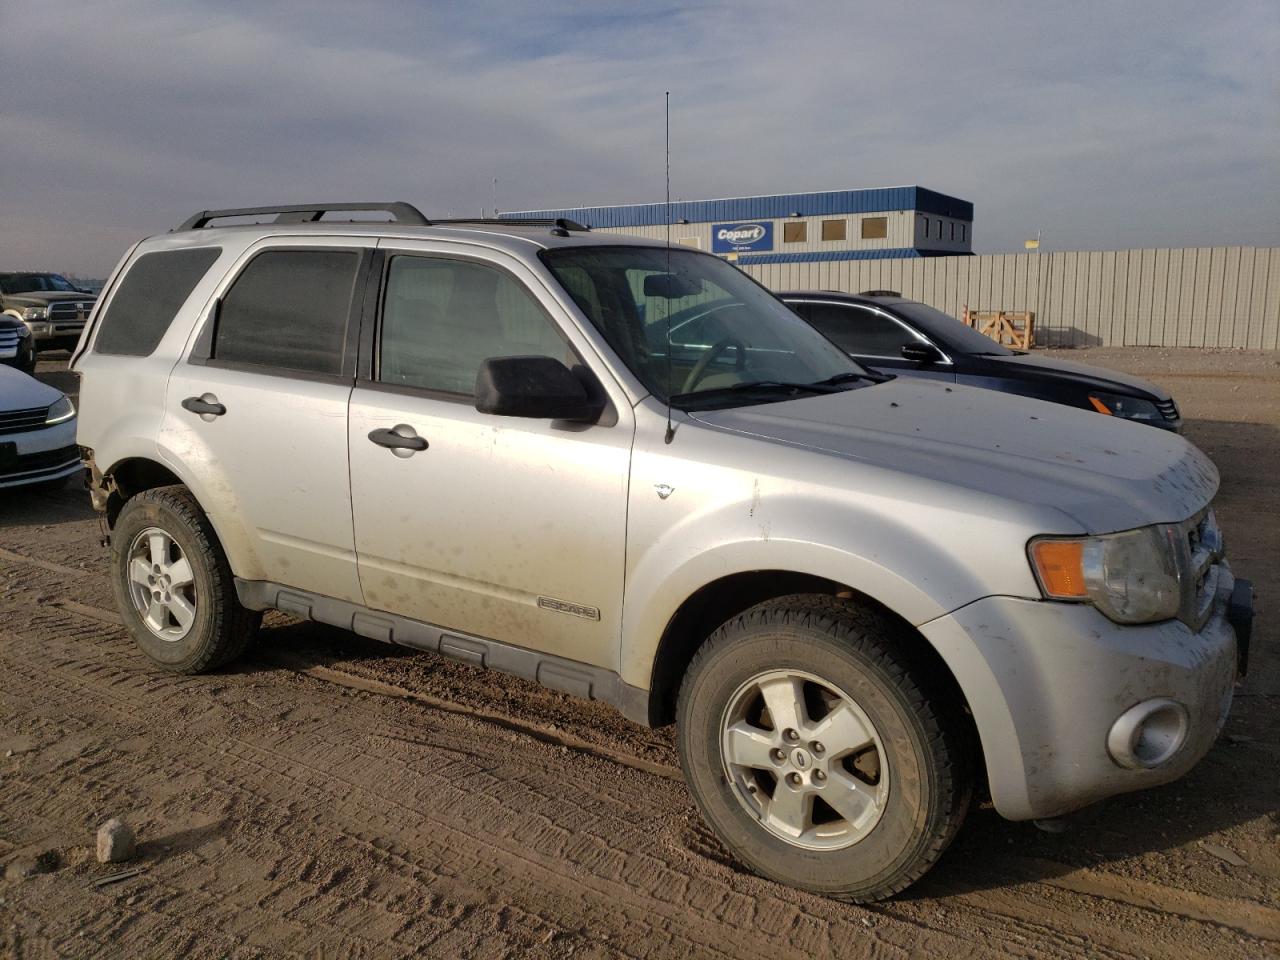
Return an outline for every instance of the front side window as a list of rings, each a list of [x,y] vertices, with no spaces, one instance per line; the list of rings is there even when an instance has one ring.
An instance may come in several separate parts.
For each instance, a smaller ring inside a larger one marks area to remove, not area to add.
[[[258,254],[243,270],[221,300],[211,358],[216,361],[248,364],[285,371],[330,375],[342,374],[347,328],[361,255],[353,250],[271,250]]]
[[[378,381],[467,397],[474,396],[477,374],[484,359],[515,356],[550,356],[574,367],[578,359],[540,304],[524,286],[504,271],[488,265],[467,261],[403,255],[390,258],[385,285],[377,377]]]
[[[906,327],[885,315],[870,309],[849,305],[814,303],[808,305],[807,314],[813,326],[851,355],[870,357],[900,357],[902,346],[917,339]]]
[[[806,324],[802,319],[732,265],[711,255],[643,246],[581,247],[546,250],[540,255],[560,283],[625,364],[657,398],[688,408],[785,399],[745,393],[758,384],[813,384],[865,372]]]

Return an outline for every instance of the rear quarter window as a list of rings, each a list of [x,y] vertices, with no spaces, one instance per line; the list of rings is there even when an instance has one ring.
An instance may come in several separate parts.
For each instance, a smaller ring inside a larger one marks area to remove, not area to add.
[[[198,283],[221,253],[221,248],[207,247],[145,254],[135,261],[120,283],[106,311],[99,321],[93,351],[101,354],[144,357],[154,351],[180,308]]]

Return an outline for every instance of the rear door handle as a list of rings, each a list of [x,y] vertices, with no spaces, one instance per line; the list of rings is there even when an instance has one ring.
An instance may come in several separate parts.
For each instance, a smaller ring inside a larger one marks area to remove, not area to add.
[[[183,408],[206,419],[224,415],[227,408],[217,400],[216,396],[210,393],[197,397],[188,397],[180,403]]]
[[[369,440],[378,445],[391,449],[395,455],[403,458],[410,456],[414,453],[428,449],[429,445],[426,439],[417,435],[413,428],[404,424],[400,424],[388,430],[384,428],[372,430],[368,435]]]

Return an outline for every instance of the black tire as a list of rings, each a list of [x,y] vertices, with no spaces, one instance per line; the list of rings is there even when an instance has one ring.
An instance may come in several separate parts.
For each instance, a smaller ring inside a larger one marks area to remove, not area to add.
[[[244,608],[238,601],[232,573],[211,524],[189,491],[181,485],[149,489],[131,498],[122,508],[112,533],[111,544],[112,587],[120,614],[141,650],[158,665],[173,672],[192,674],[213,670],[241,656],[260,626],[261,614]],[[190,565],[196,600],[194,620],[185,636],[176,640],[165,640],[150,629],[135,606],[130,590],[129,551],[135,539],[147,528],[157,528],[172,538]]]
[[[705,819],[729,850],[755,872],[782,883],[849,902],[869,902],[893,896],[923,876],[943,854],[963,822],[973,794],[971,730],[954,690],[941,681],[904,626],[871,609],[834,597],[799,595],[765,602],[728,621],[713,633],[696,653],[682,684],[678,704],[678,744],[685,778]],[[840,849],[809,849],[777,836],[740,797],[723,758],[722,730],[731,701],[752,679],[770,671],[793,671],[817,677],[846,694],[874,725],[889,775],[879,818],[859,839]]]

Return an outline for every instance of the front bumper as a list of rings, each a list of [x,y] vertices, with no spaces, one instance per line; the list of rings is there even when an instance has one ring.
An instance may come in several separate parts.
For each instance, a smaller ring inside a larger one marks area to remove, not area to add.
[[[63,322],[27,321],[27,325],[37,346],[47,348],[58,346],[74,345],[78,342],[85,325],[85,320]]]
[[[77,474],[82,468],[79,451],[76,445],[76,417],[68,421],[45,428],[16,434],[0,434],[0,489],[59,480]]]
[[[1184,775],[1206,754],[1218,736],[1230,708],[1239,659],[1234,622],[1243,626],[1242,594],[1223,561],[1212,616],[1198,633],[1177,620],[1145,625],[1118,625],[1090,606],[990,596],[920,627],[954,672],[972,710],[984,752],[992,798],[998,812],[1012,820],[1058,816],[1112,795],[1167,783]],[[1185,710],[1183,738],[1176,751],[1153,767],[1124,766],[1112,753],[1117,725],[1137,706],[1163,698]],[[1250,592],[1247,619],[1253,617]]]

